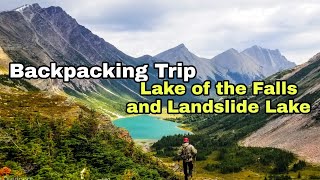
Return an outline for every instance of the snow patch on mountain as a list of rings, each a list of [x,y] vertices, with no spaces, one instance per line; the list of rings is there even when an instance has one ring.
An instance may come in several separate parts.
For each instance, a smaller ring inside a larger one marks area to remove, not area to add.
[[[24,5],[18,8],[14,9],[14,11],[19,11],[19,12],[23,11],[27,8],[31,7],[31,5],[27,4]]]

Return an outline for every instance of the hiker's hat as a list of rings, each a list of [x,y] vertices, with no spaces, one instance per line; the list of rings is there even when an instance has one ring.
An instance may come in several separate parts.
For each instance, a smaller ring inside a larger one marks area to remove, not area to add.
[[[184,144],[185,143],[188,143],[189,141],[189,139],[187,137],[183,139]]]

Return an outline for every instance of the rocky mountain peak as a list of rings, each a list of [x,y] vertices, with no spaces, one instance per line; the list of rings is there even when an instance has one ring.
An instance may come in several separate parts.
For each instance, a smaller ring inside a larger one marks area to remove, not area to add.
[[[274,49],[274,50],[261,47],[257,45],[255,45],[251,47],[246,49],[243,51],[244,53],[248,52],[252,51],[250,52],[254,51],[256,53],[268,53],[268,52],[273,54],[275,55],[282,56],[281,51],[280,53],[279,49]]]
[[[236,49],[232,48],[229,49],[223,53],[229,53],[238,54],[239,53]]]
[[[295,66],[295,63],[288,61],[285,56],[284,57],[278,49],[273,50],[264,48],[256,45],[242,51],[241,53],[253,59],[259,66],[263,67],[263,75],[268,76],[277,72],[283,70],[291,68]]]
[[[177,46],[175,47],[178,48],[183,49],[187,49],[185,45],[185,44],[182,43]]]
[[[61,7],[57,6],[51,6],[47,8],[45,8],[47,12],[47,13],[52,14],[54,14],[63,13],[67,15],[67,14]]]
[[[265,53],[257,46],[250,48],[245,52],[240,52],[232,48],[212,59],[201,58],[189,51],[185,44],[180,44],[159,54],[154,57],[149,56],[145,56],[138,58],[134,58],[125,54],[103,39],[94,34],[88,29],[78,24],[76,20],[69,15],[62,8],[53,6],[46,8],[42,8],[37,4],[25,5],[12,11],[0,14],[0,40],[0,46],[9,54],[11,59],[22,59],[30,64],[43,65],[54,61],[61,65],[70,64],[75,66],[84,65],[89,66],[99,64],[103,61],[113,63],[120,61],[126,64],[134,65],[143,62],[145,63],[159,61],[169,62],[173,64],[177,62],[182,62],[187,65],[193,65],[197,67],[198,71],[198,75],[201,80],[210,79],[214,80],[219,79],[229,79],[236,83],[240,83],[244,82],[248,84],[253,80],[262,79],[261,74],[268,74],[279,71],[278,66],[271,66],[269,62],[263,63],[267,66],[260,66],[261,59],[257,60],[258,63],[252,59],[266,57],[271,54],[272,59],[283,58],[279,53]],[[90,83],[84,84],[84,81],[75,81],[76,86],[81,85],[81,87],[90,87]],[[261,67],[267,67],[266,73],[262,72]],[[65,86],[61,82],[58,87]],[[284,65],[282,69],[286,68],[285,63]],[[245,78],[237,78],[241,76]]]
[[[163,52],[155,56],[156,58],[164,60],[169,62],[173,62],[180,61],[185,62],[191,64],[196,63],[193,61],[196,61],[200,58],[196,56],[196,55],[189,51],[187,47],[183,44],[179,44],[178,46],[174,47]]]
[[[179,44],[179,45],[168,50],[168,51],[178,53],[184,54],[189,53],[190,54],[191,53],[192,54],[184,44],[182,43],[183,44]]]
[[[29,10],[34,11],[42,9],[38,3],[34,3],[34,4],[29,5],[31,4],[26,4],[20,7],[13,10],[14,11],[23,12]]]

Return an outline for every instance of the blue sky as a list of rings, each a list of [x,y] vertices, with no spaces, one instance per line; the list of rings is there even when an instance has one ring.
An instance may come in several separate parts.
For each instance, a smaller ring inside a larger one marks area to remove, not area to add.
[[[42,7],[55,6],[60,6],[80,23],[121,50],[130,55],[136,57],[147,54],[154,55],[182,43],[198,56],[210,58],[230,48],[234,48],[240,51],[250,46],[257,45],[272,49],[278,49],[289,59],[299,64],[306,61],[320,51],[320,1],[314,0],[305,1],[297,0],[227,0],[223,2],[216,0],[135,0],[69,0],[65,1],[59,0],[0,0],[0,11],[11,10],[24,4],[39,3]]]

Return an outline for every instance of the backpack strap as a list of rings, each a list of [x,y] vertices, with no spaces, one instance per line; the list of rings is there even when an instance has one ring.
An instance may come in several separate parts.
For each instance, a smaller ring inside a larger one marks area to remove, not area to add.
[[[188,146],[183,147],[182,154],[181,155],[183,160],[188,160],[192,158],[192,152],[190,149],[187,148],[189,148],[191,144],[186,145]],[[190,155],[191,157],[189,157]]]

